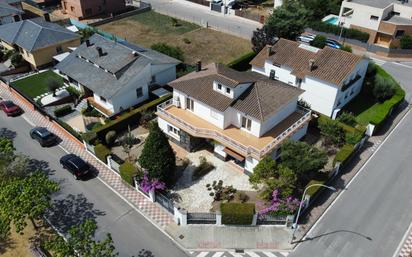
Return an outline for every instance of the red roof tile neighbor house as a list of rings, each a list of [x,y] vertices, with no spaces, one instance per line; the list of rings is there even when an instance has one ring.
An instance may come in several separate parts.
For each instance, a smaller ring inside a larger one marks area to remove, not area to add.
[[[79,19],[83,19],[94,16],[102,14],[106,14],[115,13],[124,10],[126,6],[125,0],[62,0],[62,4],[63,12],[75,18]]]

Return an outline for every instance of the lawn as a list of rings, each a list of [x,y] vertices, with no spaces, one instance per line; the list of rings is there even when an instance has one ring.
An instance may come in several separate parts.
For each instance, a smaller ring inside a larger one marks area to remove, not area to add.
[[[47,84],[48,79],[56,79],[63,87],[63,78],[54,72],[52,71],[46,71],[23,79],[12,82],[11,85],[19,89],[28,96],[34,98],[40,95],[49,91]]]
[[[251,45],[249,41],[241,38],[213,30],[199,27],[198,25],[179,20],[177,20],[177,26],[173,26],[172,18],[152,11],[130,17],[99,26],[99,29],[113,34],[119,37],[124,38],[130,42],[138,44],[149,48],[156,43],[165,43],[179,47],[183,50],[185,57],[185,62],[189,64],[193,64],[200,60],[205,64],[212,62],[218,62],[226,64],[240,56],[251,51]]]

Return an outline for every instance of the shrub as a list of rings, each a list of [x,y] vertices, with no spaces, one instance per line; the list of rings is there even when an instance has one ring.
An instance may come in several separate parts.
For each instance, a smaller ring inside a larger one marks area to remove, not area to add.
[[[148,110],[152,110],[156,108],[159,104],[171,98],[172,94],[170,94],[157,99],[156,99],[141,106],[129,112],[124,113],[114,120],[107,121],[104,125],[94,130],[97,134],[97,135],[100,140],[104,140],[105,136],[108,131],[113,130],[119,133],[127,129],[130,124],[137,123],[140,119],[142,111]]]
[[[242,192],[238,192],[238,196],[239,200],[243,203],[247,202],[249,199],[249,197],[246,193]]]
[[[21,65],[23,60],[23,58],[21,54],[19,53],[13,53],[11,57],[11,64],[15,67],[17,67]]]
[[[370,35],[367,33],[356,29],[350,28],[343,28],[343,31],[342,28],[341,27],[331,24],[320,21],[314,21],[309,24],[309,27],[313,29],[314,30],[327,33],[331,33],[336,35],[340,35],[341,31],[342,30],[342,36],[346,38],[355,39],[363,42],[367,42],[369,39]]]
[[[310,42],[310,45],[315,47],[323,49],[326,45],[326,40],[328,39],[324,36],[320,35],[315,35],[317,36],[313,39],[314,40]]]
[[[87,143],[93,145],[97,138],[97,137],[96,133],[92,132],[87,132],[82,134],[82,139]]]
[[[353,152],[354,150],[354,146],[349,144],[345,144],[337,153],[336,155],[333,163],[336,164],[336,162],[339,162],[343,164],[346,162]]]
[[[253,217],[255,213],[255,205],[251,203],[221,203],[220,208],[222,215],[222,224],[235,225],[251,225],[253,220]]]
[[[101,117],[103,116],[97,109],[90,107],[92,108],[87,109],[83,109],[82,114],[87,117]]]
[[[392,97],[395,93],[396,82],[389,78],[387,78],[379,74],[377,74],[374,81],[373,89],[372,91],[373,95],[377,101],[382,102]]]
[[[54,110],[54,115],[57,117],[62,117],[69,114],[73,111],[71,106],[70,105],[67,105],[63,106]]]
[[[136,166],[131,163],[127,161],[120,165],[119,169],[121,178],[126,182],[131,185],[134,186],[134,184],[133,177],[137,175],[137,170]]]
[[[223,186],[223,181],[219,179],[218,183],[217,181],[213,181],[212,185],[208,184],[207,183],[206,187],[208,191],[214,191],[208,195],[212,196],[214,201],[219,201],[224,200],[228,201],[233,200],[235,195],[237,191],[232,185],[228,186]]]
[[[50,77],[51,78],[48,78],[46,82],[47,84],[48,89],[52,92],[53,96],[56,96],[56,92],[58,88],[59,89],[61,85],[59,81],[54,78]]]
[[[110,131],[106,134],[105,139],[105,141],[107,145],[111,146],[115,143],[116,137],[117,136],[116,131]]]
[[[111,154],[111,153],[110,149],[105,146],[106,145],[101,144],[97,144],[94,148],[94,150],[96,157],[105,163],[107,163],[107,156]]]
[[[94,123],[92,127],[92,131],[95,131],[99,128],[103,126],[104,125],[99,122],[95,122],[97,123]]]
[[[314,184],[325,184],[328,179],[328,175],[326,173],[322,173],[321,175],[310,181],[309,182],[306,186],[307,187]],[[311,196],[312,197],[320,190],[323,188],[319,186],[315,186],[310,188],[307,190],[307,195]]]
[[[338,145],[342,142],[344,134],[344,131],[337,121],[331,119],[327,120],[323,120],[319,120],[318,126],[320,130],[321,135],[324,136],[326,144],[332,143],[336,145]]]
[[[401,37],[400,42],[400,47],[403,49],[412,49],[412,36],[410,35],[405,35]]]
[[[202,177],[214,169],[215,167],[211,162],[207,161],[207,160],[204,156],[200,156],[199,159],[200,159],[200,163],[198,167],[195,168],[192,175],[194,179],[198,179],[198,178]]]
[[[77,98],[81,96],[82,94],[79,90],[71,86],[70,86],[66,88],[66,91],[69,92],[70,95],[74,96],[78,97]]]
[[[355,133],[346,133],[345,136],[345,140],[346,144],[349,144],[354,145],[361,141],[361,140],[363,136],[364,135],[358,132],[353,132]]]
[[[175,47],[167,44],[165,43],[156,43],[151,46],[151,50],[152,49],[159,52],[174,58],[183,62],[184,60],[184,54],[183,50],[179,47]]]
[[[344,51],[352,53],[352,47],[349,45],[343,45],[340,49]]]
[[[246,71],[250,69],[251,68],[250,61],[257,55],[254,51],[247,53],[234,60],[229,63],[228,64],[227,66],[238,71]]]
[[[339,121],[343,123],[353,127],[357,125],[356,118],[352,113],[348,112],[342,112],[337,119]]]
[[[171,17],[171,25],[174,27],[180,26],[179,25],[178,19],[177,19],[173,17]]]

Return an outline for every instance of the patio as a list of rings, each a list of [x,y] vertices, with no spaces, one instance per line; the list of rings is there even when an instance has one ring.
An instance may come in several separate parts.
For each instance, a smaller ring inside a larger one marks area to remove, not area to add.
[[[223,186],[229,186],[231,185],[238,190],[247,191],[255,191],[249,182],[249,176],[243,173],[235,166],[229,162],[225,162],[217,158],[210,152],[206,150],[202,150],[192,153],[188,153],[178,146],[174,144],[172,144],[178,158],[185,158],[189,159],[190,163],[183,172],[171,192],[179,206],[191,212],[209,212],[212,208],[213,197],[209,195],[210,191],[207,190],[206,185],[211,184],[215,181],[223,180]],[[213,164],[216,168],[197,180],[192,180],[192,175],[194,170],[200,163],[199,157],[206,157],[207,160]]]

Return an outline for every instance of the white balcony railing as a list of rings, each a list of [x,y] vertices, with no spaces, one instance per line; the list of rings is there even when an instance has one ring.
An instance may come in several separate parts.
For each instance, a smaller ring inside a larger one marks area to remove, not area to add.
[[[261,158],[272,150],[278,145],[285,139],[291,135],[295,133],[298,128],[310,120],[311,115],[311,111],[307,109],[299,108],[298,112],[302,112],[303,116],[288,128],[280,134],[264,147],[259,150],[252,146],[246,146],[215,130],[211,129],[199,128],[192,125],[180,118],[168,112],[167,108],[173,105],[176,106],[176,104],[173,99],[171,99],[157,106],[157,111],[175,122],[181,126],[190,133],[194,134],[200,137],[212,138],[221,143],[232,147],[236,150],[247,155],[252,155],[258,158]]]

